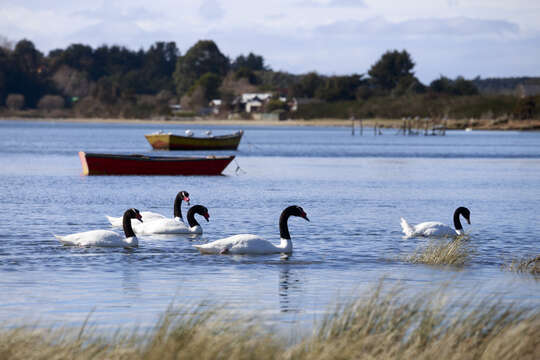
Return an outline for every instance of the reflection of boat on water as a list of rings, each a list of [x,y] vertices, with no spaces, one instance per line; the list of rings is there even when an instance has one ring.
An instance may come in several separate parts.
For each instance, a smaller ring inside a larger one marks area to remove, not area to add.
[[[199,137],[195,137],[191,135],[185,136],[162,133],[149,134],[145,135],[146,139],[154,149],[161,150],[236,150],[239,144],[243,134],[242,129],[232,134],[216,136]]]
[[[150,156],[135,154],[129,155],[87,153],[80,151],[79,155],[83,170],[83,175],[220,175],[227,166],[236,156],[173,157],[163,156]]]

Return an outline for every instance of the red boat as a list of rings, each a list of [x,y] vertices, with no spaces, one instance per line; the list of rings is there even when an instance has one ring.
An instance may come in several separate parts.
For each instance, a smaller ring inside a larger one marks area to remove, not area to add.
[[[149,156],[136,154],[130,155],[103,154],[95,153],[87,153],[80,151],[79,154],[83,170],[83,175],[219,175],[236,156],[221,156],[187,157]]]

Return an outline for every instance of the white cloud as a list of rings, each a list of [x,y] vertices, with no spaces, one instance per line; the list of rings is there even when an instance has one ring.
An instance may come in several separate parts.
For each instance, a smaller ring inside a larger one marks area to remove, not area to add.
[[[271,2],[256,2],[244,0],[205,0],[198,2],[183,0],[95,0],[91,2],[20,0],[0,7],[0,34],[14,41],[24,38],[32,40],[40,50],[45,52],[57,47],[66,47],[72,43],[85,43],[95,46],[106,44],[118,44],[134,49],[148,46],[157,41],[175,41],[183,53],[199,39],[213,39],[224,53],[232,58],[252,51],[262,55],[272,68],[299,73],[314,70],[328,74],[364,73],[388,49],[407,49],[417,64],[416,73],[426,83],[442,74],[450,76],[460,75],[471,76],[540,75],[538,63],[540,48],[540,3],[527,0],[476,0],[472,2],[453,0],[416,0],[412,3],[383,0],[275,0]]]
[[[366,7],[364,0],[335,0],[325,1],[309,0],[305,0],[297,3],[296,5],[302,7],[325,8],[345,8]]]
[[[383,18],[378,17],[362,21],[356,21],[352,20],[340,21],[318,27],[316,31],[328,36],[337,35],[366,36],[376,36],[380,37],[395,36],[401,37],[410,36],[432,37],[433,36],[458,37],[499,36],[509,34],[516,34],[520,31],[517,24],[502,20],[490,20],[474,19],[463,17],[452,18],[414,19],[401,22],[391,22],[387,21]]]
[[[216,0],[204,0],[199,9],[199,13],[201,17],[207,20],[218,20],[224,17],[224,11],[220,3]]]

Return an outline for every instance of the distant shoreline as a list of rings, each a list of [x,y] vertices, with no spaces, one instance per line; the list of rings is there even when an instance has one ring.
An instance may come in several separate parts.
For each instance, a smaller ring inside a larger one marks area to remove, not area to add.
[[[191,118],[155,119],[129,119],[107,118],[27,118],[15,117],[11,118],[1,117],[0,121],[56,122],[71,123],[105,123],[128,124],[158,124],[165,125],[169,124],[180,125],[200,125],[217,126],[221,125],[240,126],[303,126],[336,127],[351,127],[352,121],[341,119],[329,119],[325,118],[304,120],[300,119],[282,120],[283,121],[271,120],[243,120],[237,119],[231,120],[227,119]],[[456,130],[469,128],[473,130],[503,130],[536,131],[540,130],[540,120],[518,120],[502,121],[483,119],[467,120],[449,119],[446,124],[448,130]],[[362,122],[363,127],[370,128],[377,126],[383,128],[401,128],[403,123],[401,119],[363,119]],[[355,120],[355,130],[359,132],[360,120]]]

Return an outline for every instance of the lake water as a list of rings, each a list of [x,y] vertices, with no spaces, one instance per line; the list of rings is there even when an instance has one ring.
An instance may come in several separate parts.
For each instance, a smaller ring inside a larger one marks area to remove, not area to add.
[[[500,270],[512,258],[540,253],[540,132],[512,132],[450,131],[442,137],[402,136],[387,128],[382,136],[375,136],[368,128],[362,136],[352,136],[348,128],[282,127],[244,127],[245,135],[237,152],[237,159],[225,171],[226,177],[144,177],[130,176],[82,177],[77,151],[120,153],[154,153],[142,135],[160,130],[182,133],[188,125],[96,124],[0,121],[0,323],[39,321],[79,326],[92,311],[91,322],[96,326],[106,328],[152,325],[170,304],[193,306],[202,302],[223,305],[225,309],[242,314],[256,314],[272,325],[309,324],[338,302],[349,297],[366,294],[367,289],[384,277],[391,283],[401,282],[412,294],[450,281],[450,292],[458,297],[476,294],[524,304],[540,305],[540,280]],[[179,190],[188,190],[193,204],[202,204],[209,208],[210,222],[200,221],[205,231],[203,237],[140,237],[140,248],[132,250],[118,249],[62,247],[53,236],[95,229],[111,229],[104,215],[120,216],[129,207],[172,215],[173,198]],[[412,223],[435,220],[451,224],[453,211],[458,205],[470,208],[472,225],[465,225],[473,255],[470,263],[461,269],[410,264],[400,260],[426,241],[419,239],[403,239],[399,222],[401,215]],[[191,245],[240,233],[254,233],[279,242],[278,218],[283,208],[292,204],[302,205],[312,222],[293,217],[288,221],[295,251],[288,260],[277,256],[202,256]],[[215,134],[230,132],[238,127],[211,126]],[[197,134],[208,127],[188,126]]]

